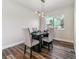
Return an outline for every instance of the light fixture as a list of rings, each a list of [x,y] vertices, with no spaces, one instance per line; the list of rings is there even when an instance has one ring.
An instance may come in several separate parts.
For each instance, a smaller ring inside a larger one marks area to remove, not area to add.
[[[45,17],[45,0],[41,0],[41,10],[37,11],[35,11],[35,14],[39,15],[37,16]]]

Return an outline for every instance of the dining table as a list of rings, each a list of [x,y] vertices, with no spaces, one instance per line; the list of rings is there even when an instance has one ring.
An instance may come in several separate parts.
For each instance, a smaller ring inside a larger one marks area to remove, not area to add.
[[[49,33],[45,31],[41,32],[42,31],[35,31],[37,32],[32,32],[31,34],[33,39],[36,39],[40,41],[42,38],[43,37],[48,37],[48,35]]]
[[[39,40],[40,44],[39,42],[40,46],[39,48],[41,52],[43,46],[42,41],[43,36],[44,37],[48,37],[48,32],[46,31],[35,31],[37,32],[32,32],[31,35],[32,35],[32,39]]]

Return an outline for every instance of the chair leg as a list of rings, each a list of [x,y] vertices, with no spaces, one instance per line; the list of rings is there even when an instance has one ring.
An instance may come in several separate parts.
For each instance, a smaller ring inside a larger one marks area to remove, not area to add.
[[[50,44],[48,42],[48,49],[50,52]]]
[[[30,49],[30,59],[32,58],[32,46]]]
[[[26,52],[26,46],[25,44],[24,51],[24,55]]]
[[[42,49],[40,42],[38,45],[38,51],[41,52],[41,47]]]
[[[52,46],[53,49],[53,40],[51,44]]]

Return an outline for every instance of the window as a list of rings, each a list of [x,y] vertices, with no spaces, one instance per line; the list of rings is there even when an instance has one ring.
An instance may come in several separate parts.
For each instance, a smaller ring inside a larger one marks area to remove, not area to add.
[[[45,17],[46,21],[46,27],[51,27],[57,29],[64,29],[64,15],[57,17],[53,17],[49,16]]]

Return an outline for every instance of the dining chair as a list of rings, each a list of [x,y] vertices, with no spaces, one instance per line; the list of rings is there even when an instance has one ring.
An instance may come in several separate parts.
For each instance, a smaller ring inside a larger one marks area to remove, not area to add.
[[[51,29],[48,29],[48,33],[49,33],[48,37],[44,37],[43,36],[42,41],[47,43],[48,47],[48,50],[50,50],[50,44],[53,49],[53,31],[54,33],[53,29],[49,28]]]
[[[25,28],[23,29],[24,33],[24,39],[25,41],[24,45],[25,43],[24,52],[25,55],[26,51],[26,47],[29,47],[30,49],[30,59],[32,58],[32,47],[38,45],[39,45],[39,41],[37,40],[32,39],[32,36],[31,36],[29,28]]]

